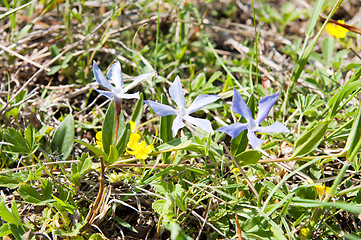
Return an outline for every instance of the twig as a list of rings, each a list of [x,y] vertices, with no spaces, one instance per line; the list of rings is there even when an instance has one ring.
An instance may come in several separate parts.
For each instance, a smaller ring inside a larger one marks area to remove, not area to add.
[[[205,215],[206,213],[205,218],[202,225],[198,235],[196,239],[197,240],[199,240],[202,232],[203,230],[209,215],[208,216],[210,208],[210,207],[212,200],[212,198],[209,199],[211,200],[209,200],[207,208],[205,213]]]
[[[33,164],[35,165],[31,165],[22,167],[18,167],[13,169],[5,170],[0,172],[0,176],[2,174],[13,172],[14,172],[38,166],[38,164]],[[44,166],[58,164],[63,164],[76,163],[80,163],[80,160],[72,160],[68,161],[57,161],[55,162],[43,163]]]
[[[99,206],[101,206],[104,193],[104,184],[105,180],[104,169],[105,168],[104,165],[103,156],[101,156],[100,159],[101,168],[100,177],[100,184],[98,194],[93,204],[92,204],[88,213],[85,220],[87,224],[87,225],[91,225],[96,215],[98,210],[100,209]]]
[[[248,185],[254,193],[255,194],[258,199],[259,197],[259,195],[257,191],[254,187],[252,183],[249,179],[246,174],[243,170],[239,163],[238,163],[233,155],[225,144],[226,143],[222,142],[221,143],[225,149],[227,153],[227,154],[232,160],[239,170],[242,175],[245,179]]]

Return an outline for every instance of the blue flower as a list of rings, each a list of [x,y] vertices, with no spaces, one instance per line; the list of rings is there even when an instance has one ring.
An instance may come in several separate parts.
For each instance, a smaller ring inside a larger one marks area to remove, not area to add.
[[[248,131],[247,136],[250,143],[253,149],[254,149],[261,145],[264,141],[258,138],[257,139],[256,132],[267,133],[282,133],[280,132],[288,133],[291,131],[281,123],[276,121],[275,123],[269,126],[265,127],[259,127],[260,123],[266,118],[269,112],[277,100],[280,94],[280,91],[274,94],[263,98],[259,101],[259,110],[257,118],[253,120],[252,114],[250,110],[238,91],[234,87],[234,94],[232,104],[232,110],[237,113],[244,117],[247,121],[247,123],[241,123],[237,122],[228,126],[217,129],[217,131],[223,132],[227,134],[233,138],[237,137],[241,132],[247,129]]]
[[[93,72],[96,80],[99,84],[105,88],[109,89],[110,91],[99,90],[94,88],[96,91],[110,99],[114,97],[114,101],[118,112],[118,109],[120,113],[120,109],[121,101],[123,98],[128,99],[133,99],[131,98],[139,99],[139,92],[131,94],[127,94],[128,91],[140,82],[144,80],[154,74],[154,72],[150,73],[142,74],[135,78],[130,84],[123,88],[123,80],[120,63],[116,60],[107,73],[108,80],[97,65],[95,61],[93,61]],[[114,86],[111,84],[113,82]]]
[[[209,133],[213,134],[213,130],[211,124],[209,120],[196,118],[189,115],[199,110],[205,106],[215,101],[221,97],[217,95],[199,95],[187,109],[186,104],[181,83],[179,76],[177,76],[172,84],[169,89],[170,96],[174,100],[178,107],[178,110],[177,110],[170,106],[159,103],[149,100],[145,100],[144,103],[148,105],[152,108],[154,112],[160,116],[177,115],[173,122],[172,128],[173,136],[176,136],[178,130],[185,126],[184,120],[192,124],[193,124]]]

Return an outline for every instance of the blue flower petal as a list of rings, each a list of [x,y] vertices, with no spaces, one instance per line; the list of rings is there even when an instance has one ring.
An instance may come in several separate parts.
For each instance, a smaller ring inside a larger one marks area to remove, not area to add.
[[[93,61],[93,71],[96,81],[102,86],[112,91],[114,90],[114,88],[110,83],[103,73],[102,72],[97,65],[95,61]]]
[[[99,93],[105,96],[110,99],[112,99],[115,95],[113,92],[109,91],[100,90],[95,88],[92,88],[95,90]]]
[[[280,92],[278,92],[272,95],[262,98],[259,102],[259,108],[258,115],[256,119],[256,122],[259,124],[266,118],[269,113],[269,112],[276,102],[280,94]]]
[[[179,76],[176,76],[175,80],[174,81],[171,86],[170,85],[169,92],[171,97],[176,103],[179,109],[184,108],[186,108],[186,105],[183,91],[181,83]]]
[[[245,102],[242,98],[240,94],[236,89],[234,86],[234,94],[232,104],[232,110],[237,113],[244,117],[247,121],[247,122],[253,119],[252,114],[249,108]]]
[[[281,123],[277,121],[275,123],[269,126],[263,127],[258,127],[256,131],[258,132],[265,133],[282,133],[280,132],[288,133],[291,131]]]
[[[227,134],[233,138],[236,138],[240,133],[246,129],[248,124],[238,123],[239,122],[232,124],[228,126],[222,127],[216,130],[216,131],[221,132],[223,132]]]
[[[117,97],[127,99],[139,99],[140,97],[139,92],[137,92],[133,94],[118,94]]]
[[[199,110],[205,106],[211,103],[212,103],[220,98],[220,96],[216,95],[207,95],[204,94],[197,96],[193,102],[187,109],[188,114],[190,114]]]
[[[177,114],[177,110],[167,105],[159,103],[149,100],[144,100],[143,102],[152,108],[155,113],[160,116],[176,115]]]
[[[184,123],[182,118],[179,116],[177,116],[174,120],[172,126],[173,137],[175,137],[177,134],[178,130],[184,127],[185,125],[185,123]]]
[[[207,132],[213,134],[214,132],[212,128],[211,123],[209,120],[205,119],[196,118],[188,115],[186,116],[184,116],[183,119],[191,123]]]
[[[119,61],[115,61],[113,65],[110,68],[107,73],[107,77],[114,83],[117,89],[122,89],[123,87],[123,79],[122,75],[121,68]]]
[[[248,130],[247,136],[250,144],[254,150],[256,148],[264,142],[264,140],[259,139],[255,134],[253,131]]]

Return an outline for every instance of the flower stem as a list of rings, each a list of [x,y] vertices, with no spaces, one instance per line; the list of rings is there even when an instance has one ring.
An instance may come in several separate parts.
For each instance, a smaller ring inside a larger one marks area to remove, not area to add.
[[[116,146],[117,142],[118,133],[119,129],[119,122],[120,114],[117,113],[116,118],[116,130],[115,137],[114,146]]]

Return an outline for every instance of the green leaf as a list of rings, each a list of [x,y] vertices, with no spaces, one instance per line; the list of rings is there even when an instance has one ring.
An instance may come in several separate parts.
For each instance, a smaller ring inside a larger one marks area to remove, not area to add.
[[[331,39],[330,37],[325,39],[322,42],[322,55],[324,56],[325,60],[326,66],[328,66],[332,63],[330,62],[334,59],[332,59],[332,55],[334,51],[334,43],[335,41],[333,37]]]
[[[356,95],[361,89],[361,88],[359,88],[361,81],[359,80],[361,76],[361,68],[358,68],[357,70],[352,76],[346,84],[335,94],[333,96],[329,101],[328,104],[330,110],[329,115],[329,119],[332,119],[336,114],[338,112],[340,103],[349,95],[355,91]]]
[[[6,140],[10,145],[8,146],[9,148],[13,153],[17,153],[21,154],[28,155],[32,154],[32,150],[25,138],[23,136],[21,132],[16,130],[12,128],[8,128],[4,133],[5,138]]]
[[[322,139],[325,134],[329,124],[329,121],[322,121],[317,124],[317,125],[306,130],[306,132],[296,141],[295,145],[295,149],[292,157],[302,156],[307,154],[313,150],[318,146]]]
[[[163,199],[159,200],[158,200],[154,202],[153,201],[152,207],[157,213],[161,215],[165,215],[165,214],[169,213],[170,209],[172,205],[171,201]]]
[[[72,173],[71,180],[73,182],[77,182],[84,174],[88,172],[92,165],[93,164],[91,158],[88,153],[83,153],[80,158],[77,159],[80,160],[80,163],[74,164],[74,162],[71,166],[71,175]]]
[[[3,237],[11,234],[11,230],[10,229],[9,224],[3,224],[0,228],[0,237]]]
[[[64,201],[60,198],[57,197],[53,195],[52,196],[59,205],[61,209],[65,209],[65,210],[69,211],[70,214],[74,214],[74,212],[75,206],[71,205]]]
[[[356,214],[361,214],[361,206],[360,206],[356,204],[341,202],[336,202],[332,203],[328,202],[320,202],[316,200],[307,199],[293,198],[292,203],[292,204],[308,208],[319,207],[330,207],[337,208]]]
[[[125,221],[117,216],[116,214],[114,217],[114,221],[115,219],[119,224],[128,229],[134,232],[138,233],[138,232],[135,228]]]
[[[75,142],[76,142],[85,146],[86,147],[95,154],[96,157],[99,158],[101,156],[107,157],[107,154],[97,147],[94,146],[81,140],[73,139],[71,140]]]
[[[117,161],[119,156],[117,149],[112,145],[110,145],[110,151],[108,156],[109,157],[104,159],[104,162],[106,166],[110,165]]]
[[[359,104],[359,106],[357,116],[354,121],[346,144],[345,149],[347,152],[346,157],[349,161],[353,161],[353,160],[359,151],[361,147],[361,108]]]
[[[43,201],[44,201],[43,197],[41,196],[35,188],[29,185],[24,184],[19,187],[18,190],[19,195],[27,202],[29,203],[38,204]]]
[[[184,137],[178,138],[165,143],[155,148],[153,154],[154,154],[157,152],[161,152],[161,153],[174,151],[177,150],[183,149],[189,146],[192,142],[191,140],[187,140],[187,138],[185,135]]]
[[[136,123],[140,120],[143,114],[143,105],[144,105],[143,101],[144,97],[143,99],[143,93],[140,93],[140,97],[137,102],[133,110],[132,117],[131,115],[131,120]]]
[[[168,116],[166,116],[160,117],[159,131],[159,135],[163,142],[167,142],[173,139],[172,129],[172,125],[174,118],[173,114]],[[163,93],[161,96],[161,103],[167,105],[169,105],[167,99]]]
[[[35,130],[30,124],[26,129],[24,133],[24,137],[30,149],[33,149],[33,147],[35,140]]]
[[[129,141],[130,135],[131,134],[130,123],[127,123],[125,127],[125,129],[120,137],[117,145],[116,148],[118,150],[119,156],[123,155],[126,149],[127,145]]]
[[[20,220],[19,215],[17,212],[17,210],[15,200],[12,201],[12,206],[11,211],[5,204],[5,203],[1,201],[0,204],[0,218],[5,222],[16,225],[17,226],[21,226],[22,222]],[[13,206],[15,206],[15,209],[13,209]],[[14,215],[14,211],[16,212]]]
[[[50,71],[48,72],[47,70],[46,74],[48,75],[52,75],[58,72],[62,67],[61,65],[56,65],[51,67],[50,66]]]
[[[103,124],[102,129],[102,141],[104,152],[108,155],[110,150],[110,145],[114,145],[117,123],[116,124],[117,118],[116,110],[115,108],[114,99],[112,99],[107,110]],[[119,136],[122,135],[125,127],[124,118],[124,117],[121,111],[119,118],[119,122],[118,139],[117,144],[119,140]]]
[[[46,179],[42,181],[41,189],[43,198],[46,200],[49,199],[51,199],[51,196],[53,192],[53,187],[51,179]]]
[[[262,153],[259,152],[255,150],[248,150],[250,151],[243,152],[237,155],[235,158],[237,161],[241,166],[246,166],[257,163],[260,159],[262,157]]]
[[[246,131],[242,131],[236,138],[232,138],[231,143],[231,152],[233,155],[237,155],[241,153],[246,149],[248,144],[248,140],[247,136]]]
[[[29,176],[29,172],[25,171],[20,171],[22,172],[15,173],[1,174],[0,177],[0,186],[3,187],[7,187],[11,189],[13,189],[17,187],[22,183],[26,182]]]
[[[68,158],[73,148],[73,143],[72,139],[74,139],[75,134],[74,125],[74,121],[73,117],[70,113],[62,122],[59,126],[54,135],[51,144],[51,150],[54,152],[58,150],[64,160]]]

